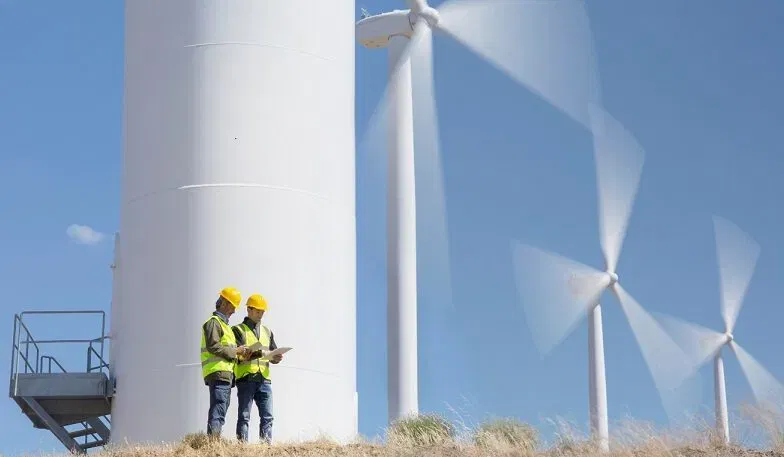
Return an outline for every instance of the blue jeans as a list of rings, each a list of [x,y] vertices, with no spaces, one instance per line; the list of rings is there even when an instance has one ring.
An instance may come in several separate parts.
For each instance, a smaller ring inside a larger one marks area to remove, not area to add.
[[[236,430],[237,438],[242,441],[248,441],[248,426],[250,418],[252,405],[255,402],[259,411],[260,421],[260,437],[262,441],[271,442],[273,417],[272,412],[272,393],[270,381],[266,380],[262,382],[242,381],[237,381],[238,409],[238,416]]]
[[[231,383],[226,381],[211,381],[209,384],[210,403],[208,415],[207,432],[210,435],[220,435],[230,403]]]

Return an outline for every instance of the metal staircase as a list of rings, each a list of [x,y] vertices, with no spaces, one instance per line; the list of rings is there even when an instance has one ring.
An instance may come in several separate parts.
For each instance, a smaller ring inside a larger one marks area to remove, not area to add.
[[[19,405],[22,411],[31,421],[35,428],[50,430],[70,452],[83,454],[93,448],[102,447],[109,443],[111,403],[114,393],[114,383],[110,379],[109,366],[104,357],[104,344],[108,337],[105,333],[105,313],[101,311],[32,311],[14,315],[13,346],[9,396]],[[100,315],[102,320],[101,336],[85,340],[73,339],[35,340],[24,321],[25,315],[52,315],[69,314]],[[58,359],[43,352],[40,348],[52,344],[77,344],[86,347],[86,364],[68,371]]]

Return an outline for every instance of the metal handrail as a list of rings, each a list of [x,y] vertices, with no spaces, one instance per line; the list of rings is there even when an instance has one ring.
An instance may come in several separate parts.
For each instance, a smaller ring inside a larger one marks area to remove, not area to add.
[[[91,342],[87,350],[88,361],[87,364],[87,372],[89,373],[95,370],[101,371],[104,368],[109,369],[109,364],[104,360],[96,349],[92,346]],[[92,365],[92,357],[93,353],[97,357],[99,364],[95,366]]]
[[[16,355],[16,361],[18,365],[18,358],[21,357],[25,362],[25,373],[30,372],[38,372],[38,367],[37,363],[40,353],[40,349],[36,341],[33,340],[32,335],[28,328],[22,321],[20,316],[15,316],[14,327],[15,332],[14,336],[13,351],[12,356]],[[36,364],[35,369],[30,363],[30,356],[29,352],[30,348],[29,343],[32,343],[36,351]],[[25,332],[25,351],[24,356],[21,352],[21,332],[22,328]],[[12,358],[12,363],[14,359]]]
[[[47,373],[52,373],[52,363],[53,363],[60,368],[61,372],[67,373],[67,371],[60,363],[57,359],[52,356],[48,356],[44,355],[46,356],[41,356],[40,361],[41,361],[40,368],[41,372],[43,372],[43,366],[44,368],[43,361],[48,359],[48,368]]]
[[[11,372],[10,395],[12,396],[16,393],[18,384],[18,375],[20,371],[20,361],[24,362],[24,373],[44,373],[44,361],[48,362],[49,373],[51,373],[53,364],[60,368],[63,372],[67,372],[60,362],[54,357],[47,355],[41,355],[40,345],[51,344],[87,344],[87,361],[86,372],[109,370],[109,366],[104,357],[105,340],[110,339],[106,334],[106,315],[104,311],[87,310],[81,311],[74,310],[72,311],[26,311],[14,316],[14,325],[11,364]],[[23,321],[24,315],[61,315],[64,314],[101,314],[101,337],[90,339],[65,339],[35,340],[30,331]],[[32,348],[35,352],[35,366],[33,366],[30,352]],[[93,357],[97,358],[97,365],[93,366]],[[24,329],[24,342],[22,339],[23,333]]]

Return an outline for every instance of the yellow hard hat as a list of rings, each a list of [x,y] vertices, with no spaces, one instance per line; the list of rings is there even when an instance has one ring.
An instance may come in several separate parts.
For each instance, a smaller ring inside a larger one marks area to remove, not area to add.
[[[220,296],[224,298],[232,304],[235,309],[240,305],[241,299],[241,294],[236,288],[232,287],[226,287],[220,291]]]
[[[262,296],[258,294],[254,294],[249,297],[246,304],[247,307],[265,311],[267,310],[267,302]]]

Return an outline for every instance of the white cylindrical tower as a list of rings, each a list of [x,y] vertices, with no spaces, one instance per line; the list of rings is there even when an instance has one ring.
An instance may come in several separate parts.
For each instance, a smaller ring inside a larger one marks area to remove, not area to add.
[[[598,445],[601,452],[609,452],[609,438],[606,381],[606,376],[601,305],[597,303],[588,313],[589,347],[589,415],[592,434]]]
[[[392,422],[418,413],[417,286],[416,237],[415,171],[411,62],[402,59],[410,38],[398,34],[389,39],[389,82],[390,100],[388,166],[388,196],[387,221],[388,239],[387,256],[388,312],[387,316],[388,334],[388,419]]]
[[[120,254],[120,246],[121,246],[119,233],[114,233],[113,261],[110,267],[112,271],[112,297],[110,309],[110,323],[115,324],[122,320],[121,313],[121,308],[119,305],[119,301],[121,293],[120,279],[120,267],[121,263]],[[107,360],[109,363],[109,375],[113,380],[115,377],[115,362],[116,352],[114,349],[116,345],[113,342],[114,325],[111,325],[108,333],[109,338],[104,344],[108,344],[109,352]]]
[[[714,359],[714,374],[715,398],[716,431],[723,443],[728,444],[730,440],[729,433],[729,427],[727,405],[726,389],[723,360],[720,348]]]
[[[272,366],[274,441],[311,439],[324,434],[343,441],[356,434],[355,279],[354,0],[265,2],[254,0],[209,1],[197,0],[135,0],[126,2],[125,141],[121,219],[120,313],[113,314],[112,331],[117,391],[112,410],[112,441],[119,444],[178,440],[186,434],[206,430],[209,399],[199,363],[200,328],[213,310],[220,288],[233,285],[243,293],[243,304],[230,321],[238,324],[245,314],[244,302],[252,293],[264,294],[270,305],[263,321],[273,331],[277,345],[294,347],[281,364]],[[234,437],[238,400],[233,389],[223,436]],[[250,429],[251,441],[258,440],[258,413],[254,404]]]

